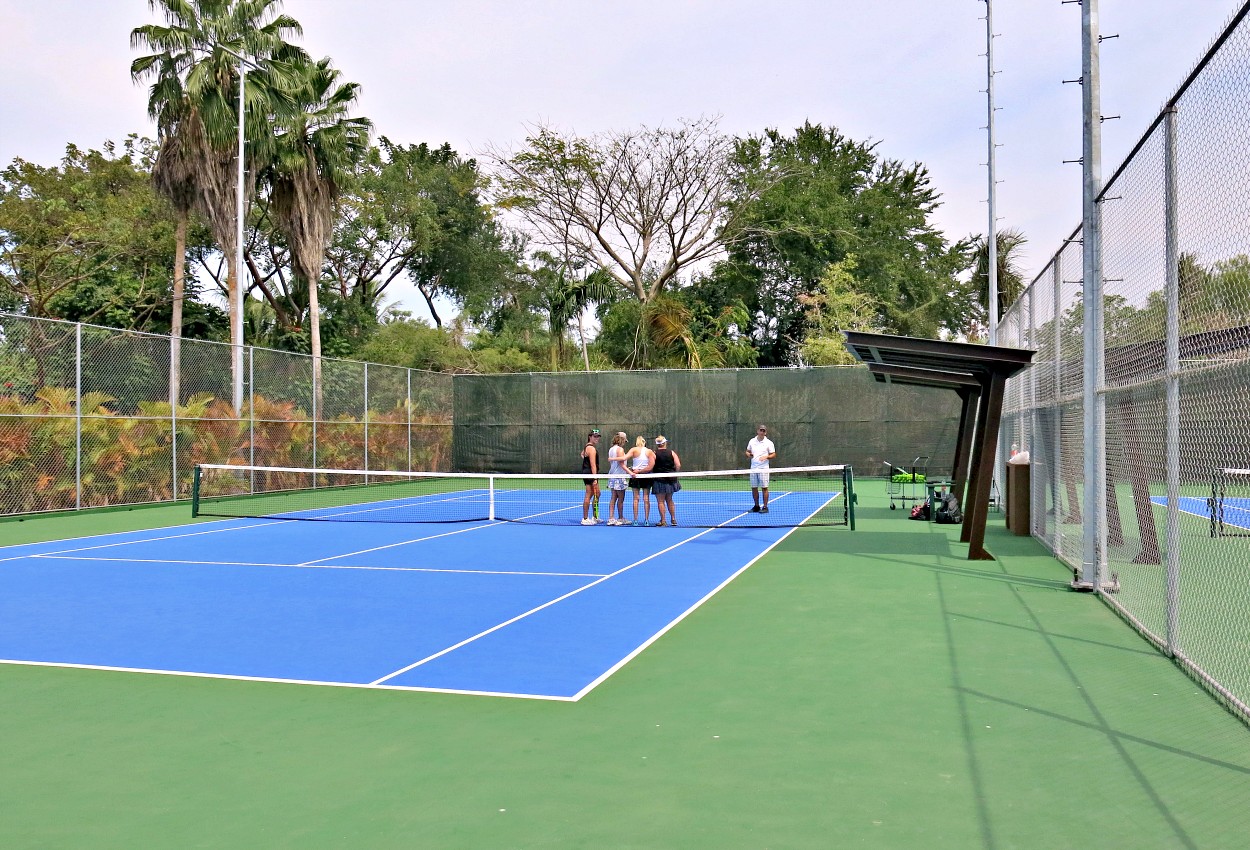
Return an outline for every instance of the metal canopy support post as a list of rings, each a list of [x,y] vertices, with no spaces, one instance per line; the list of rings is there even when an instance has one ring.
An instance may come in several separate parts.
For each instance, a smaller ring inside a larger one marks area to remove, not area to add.
[[[974,495],[969,498],[969,506],[966,512],[961,541],[966,537],[969,544],[968,560],[993,560],[993,556],[984,548],[984,537],[988,516],[989,501],[987,497],[992,480],[1006,379],[1003,375],[991,375],[983,386],[977,426],[974,432],[974,464],[970,481],[970,489]]]
[[[974,429],[980,396],[979,386],[964,386],[956,389],[961,401],[961,408],[952,480],[952,491],[956,496],[962,509],[966,502],[965,490],[968,480],[968,470]]]

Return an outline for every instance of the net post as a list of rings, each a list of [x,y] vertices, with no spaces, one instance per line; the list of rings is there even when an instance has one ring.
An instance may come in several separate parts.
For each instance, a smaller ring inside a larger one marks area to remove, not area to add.
[[[199,516],[199,503],[201,480],[201,466],[197,463],[194,468],[192,494],[192,518]]]
[[[855,509],[856,495],[854,490],[853,475],[853,468],[848,464],[843,470],[844,487],[846,495],[846,509],[847,523],[850,530],[854,531],[856,527],[855,514]]]
[[[495,480],[495,476],[491,475],[488,479],[489,507],[489,520],[493,521],[496,519],[495,510],[495,497],[496,493]]]

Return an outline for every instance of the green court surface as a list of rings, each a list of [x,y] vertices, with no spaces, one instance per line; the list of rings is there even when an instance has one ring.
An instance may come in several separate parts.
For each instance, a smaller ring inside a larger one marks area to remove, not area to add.
[[[1250,845],[1250,731],[1093,597],[1068,591],[1069,570],[1030,539],[1010,536],[993,512],[986,545],[1000,560],[969,563],[955,527],[910,521],[887,509],[884,481],[861,481],[858,529],[801,529],[577,704],[0,665],[0,847],[725,848],[1243,848]],[[189,508],[178,506],[0,523],[0,541],[6,544],[187,521]],[[616,529],[594,528],[606,543]]]

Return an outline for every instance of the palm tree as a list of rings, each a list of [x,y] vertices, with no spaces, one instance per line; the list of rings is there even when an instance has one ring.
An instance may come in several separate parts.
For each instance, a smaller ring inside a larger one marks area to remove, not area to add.
[[[176,218],[173,275],[173,298],[171,315],[170,400],[171,407],[178,406],[180,395],[180,345],[183,323],[187,234],[190,216],[196,197],[196,171],[193,155],[189,148],[189,132],[178,133],[179,127],[190,127],[193,119],[187,116],[181,123],[176,116],[188,114],[186,95],[170,57],[162,56],[149,100],[149,115],[157,121],[160,144],[152,169],[152,179],[156,190],[170,202]]]
[[[296,20],[276,12],[282,0],[149,0],[149,8],[161,11],[168,25],[137,26],[131,33],[131,46],[156,51],[133,61],[131,68],[132,79],[154,78],[149,97],[149,113],[157,122],[161,146],[154,172],[158,190],[170,198],[180,218],[194,208],[206,217],[219,248],[228,257],[234,256],[236,247],[237,130],[241,119],[247,131],[245,195],[250,196],[256,184],[256,163],[271,151],[270,115],[285,108],[294,68],[308,59],[305,52],[284,40],[303,31]],[[246,116],[238,116],[239,56],[250,57],[255,68],[246,86]],[[229,265],[227,283],[232,318],[242,313],[234,264]],[[177,286],[182,244],[175,259],[175,310],[181,306]],[[243,342],[232,335],[232,345],[241,346]]]
[[[326,58],[302,68],[301,86],[295,91],[294,110],[279,119],[274,155],[263,174],[269,187],[275,223],[290,247],[292,268],[298,282],[307,287],[314,386],[319,395],[321,386],[321,344],[318,289],[324,258],[332,237],[335,204],[354,167],[368,151],[371,122],[365,118],[348,118],[348,111],[359,95],[358,83],[339,83],[339,74]]]
[[[1018,229],[1006,229],[996,233],[996,258],[998,301],[995,319],[1000,319],[1006,311],[1023,293],[1025,285],[1020,259],[1021,250],[1027,239]],[[971,281],[978,295],[978,302],[983,309],[987,328],[989,320],[989,255],[987,239],[983,236],[977,239],[973,247],[975,265]]]

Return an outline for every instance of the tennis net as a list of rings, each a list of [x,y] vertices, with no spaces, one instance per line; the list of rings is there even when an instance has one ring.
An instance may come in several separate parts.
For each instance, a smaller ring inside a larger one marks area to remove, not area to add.
[[[1221,468],[1214,471],[1212,478],[1211,493],[1206,506],[1210,524],[1210,537],[1250,537],[1250,469],[1240,468]]]
[[[196,467],[193,495],[193,516],[252,517],[319,521],[417,523],[503,521],[558,525],[580,525],[586,479],[581,475],[548,475],[400,472],[204,464]],[[854,527],[854,486],[851,466],[777,467],[768,471],[768,511],[753,511],[751,470],[734,470],[624,476],[624,523],[656,524],[660,518],[655,496],[645,487],[657,481],[680,482],[680,490],[672,495],[677,524],[692,527],[836,525]],[[600,474],[599,518],[608,521],[613,477]]]

